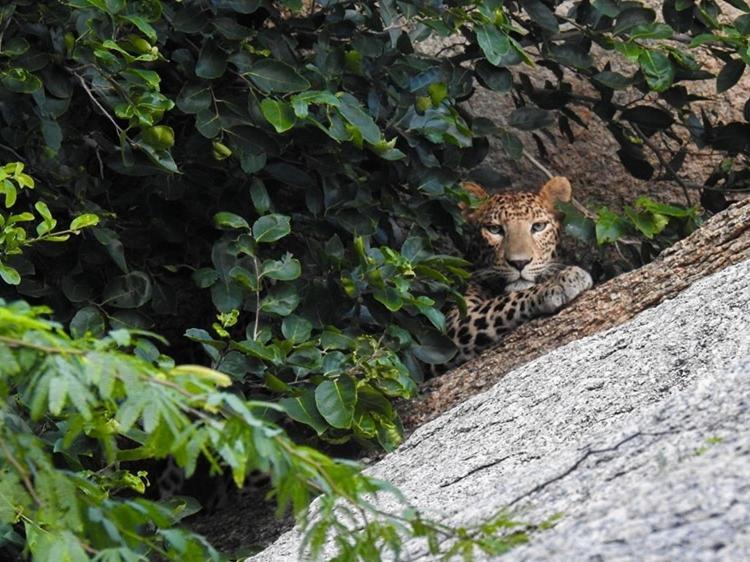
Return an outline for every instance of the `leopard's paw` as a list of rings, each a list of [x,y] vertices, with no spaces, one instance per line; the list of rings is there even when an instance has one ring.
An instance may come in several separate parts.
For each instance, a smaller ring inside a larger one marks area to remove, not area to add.
[[[592,286],[592,280],[590,275],[584,270],[575,266],[570,266],[562,270],[552,279],[543,285],[541,296],[540,311],[545,314],[551,314],[556,312],[579,295],[581,293]]]
[[[562,288],[566,298],[566,303],[571,301],[584,291],[592,287],[593,283],[590,274],[581,268],[576,266],[569,266],[559,272],[556,277],[556,281]]]

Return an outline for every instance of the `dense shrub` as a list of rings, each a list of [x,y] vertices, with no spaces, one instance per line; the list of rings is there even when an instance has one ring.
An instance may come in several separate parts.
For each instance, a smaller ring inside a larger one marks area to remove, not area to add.
[[[698,99],[683,85],[688,81],[715,79],[718,91],[730,89],[742,76],[748,59],[749,14],[729,19],[713,1],[664,1],[662,16],[636,2],[576,1],[565,12],[554,2],[319,2],[252,0],[46,0],[16,0],[0,6],[0,164],[0,187],[8,214],[2,213],[0,255],[3,296],[48,305],[76,340],[46,324],[32,328],[93,349],[124,346],[136,355],[108,355],[101,373],[118,373],[120,362],[138,361],[138,370],[171,380],[163,351],[186,362],[206,364],[230,377],[232,395],[173,403],[185,425],[199,423],[201,409],[222,408],[225,400],[248,410],[248,429],[294,425],[296,434],[337,444],[353,439],[392,450],[403,436],[391,399],[414,395],[423,363],[442,363],[453,354],[442,332],[444,302],[457,301],[468,264],[456,256],[463,228],[457,202],[471,203],[456,183],[485,157],[492,136],[516,159],[527,153],[515,131],[531,131],[541,158],[551,126],[573,140],[572,122],[583,123],[576,109],[586,105],[606,124],[621,148],[617,154],[629,172],[640,179],[675,180],[686,189],[682,205],[638,199],[620,215],[609,209],[564,208],[569,231],[594,244],[621,243],[639,262],[694,228],[700,217],[679,172],[690,148],[709,146],[727,157],[704,181],[701,203],[711,211],[722,208],[726,190],[746,189],[750,125],[745,122],[717,123],[708,112],[692,109]],[[86,394],[61,389],[67,384],[100,386],[90,372],[70,373],[69,353],[40,349],[33,355],[46,366],[43,378],[36,364],[1,371],[3,376],[41,377],[57,389],[56,399],[34,383],[4,380],[6,404],[24,395],[33,424],[87,423],[85,409],[117,420],[111,396],[99,388]],[[143,448],[146,440],[163,438],[151,408],[130,411],[130,427],[139,419],[146,434],[112,433],[105,440],[93,426],[70,434],[99,440],[100,450],[86,463],[28,434],[45,467],[66,466],[66,483],[92,490],[141,489],[137,475],[119,472],[120,484],[79,473],[118,469],[118,450],[138,449],[138,459],[171,454],[190,468],[197,452],[173,447]],[[517,105],[503,124],[472,114],[463,106],[478,86],[509,94]],[[243,452],[242,462],[213,450],[208,456],[242,476],[250,468],[273,470],[272,450],[257,445]],[[23,485],[25,459],[9,449],[2,466],[20,478],[14,485],[28,493],[14,510],[42,528],[51,522],[33,508],[33,494]],[[422,47],[426,38],[460,36],[449,55],[432,54]],[[598,62],[594,46],[631,63],[629,74]],[[692,49],[725,62],[717,78],[701,69]],[[19,544],[35,535],[9,515],[4,520]],[[529,63],[546,67],[555,79],[540,80],[525,73]],[[596,95],[576,95],[572,76],[588,81]],[[184,384],[218,376],[194,369]],[[77,524],[65,529],[81,539],[91,528]],[[104,496],[82,500],[102,510]],[[151,329],[167,337],[171,345],[147,334]],[[275,481],[282,502],[291,492]],[[730,3],[746,13],[744,1]]]

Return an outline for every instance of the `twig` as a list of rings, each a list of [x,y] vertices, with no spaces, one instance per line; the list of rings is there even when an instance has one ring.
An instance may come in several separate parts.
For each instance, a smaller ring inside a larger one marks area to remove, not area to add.
[[[83,355],[87,353],[85,350],[70,348],[70,349],[48,346],[43,345],[4,336],[0,336],[0,342],[12,348],[26,348],[50,354],[59,354],[64,355],[68,354],[75,355]]]
[[[693,205],[688,191],[688,187],[672,168],[670,164],[665,160],[658,149],[642,131],[637,123],[631,123],[631,125],[643,142],[654,154],[657,158],[660,164],[666,171],[681,187],[689,208]]]
[[[523,155],[536,167],[546,175],[549,180],[556,176],[548,169],[525,149],[523,149]],[[591,220],[596,220],[596,214],[592,212],[576,199],[571,196],[571,204],[585,217]]]
[[[84,78],[80,74],[69,68],[67,68],[68,72],[77,78],[86,93],[101,112],[112,124],[115,128],[118,134],[118,136],[123,134],[124,130],[119,125],[107,110],[96,97]]]
[[[2,448],[4,456],[14,467],[23,481],[24,485],[36,504],[40,507],[43,503],[37,494],[30,480],[26,471],[14,456],[8,448],[4,440],[0,438],[0,448]]]
[[[4,144],[0,144],[0,148],[5,150],[9,152],[15,156],[19,161],[24,161],[25,159],[15,150],[11,147]]]
[[[253,256],[253,260],[255,271],[257,287],[255,292],[256,294],[256,306],[254,323],[253,332],[253,340],[257,340],[258,336],[259,327],[260,305],[260,277],[259,264],[257,258]]]

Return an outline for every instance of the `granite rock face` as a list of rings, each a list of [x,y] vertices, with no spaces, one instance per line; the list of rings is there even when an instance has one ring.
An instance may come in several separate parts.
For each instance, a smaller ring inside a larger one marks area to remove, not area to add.
[[[743,262],[694,284],[690,289],[614,329],[567,345],[509,373],[489,391],[471,399],[417,430],[403,446],[367,471],[398,486],[413,504],[430,516],[460,524],[476,523],[507,507],[519,521],[540,522],[559,512],[563,516],[554,528],[534,534],[531,542],[508,553],[502,560],[605,561],[613,560],[682,561],[703,560],[750,561],[750,262]],[[250,561],[297,561],[298,535],[291,531]],[[411,555],[423,555],[421,542],[408,545]]]

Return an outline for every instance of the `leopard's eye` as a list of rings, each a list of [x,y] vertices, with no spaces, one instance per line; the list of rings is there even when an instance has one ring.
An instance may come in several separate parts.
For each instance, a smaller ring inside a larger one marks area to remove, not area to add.
[[[545,222],[535,222],[537,223],[533,223],[531,229],[533,233],[537,233],[541,232],[546,228],[549,223]]]
[[[494,225],[486,225],[485,228],[488,232],[494,235],[502,235],[504,234],[504,230],[502,226],[500,225],[492,224]]]

